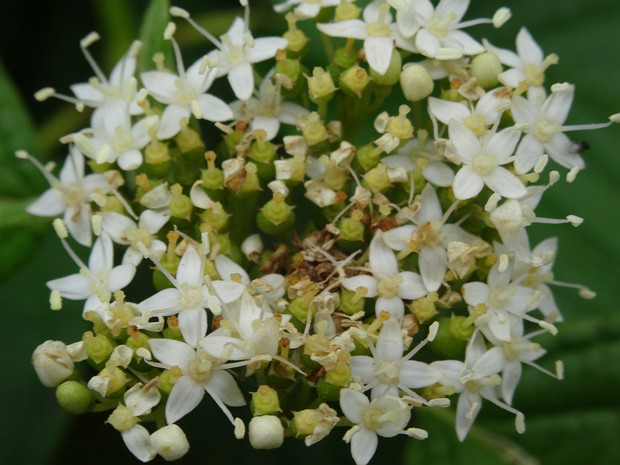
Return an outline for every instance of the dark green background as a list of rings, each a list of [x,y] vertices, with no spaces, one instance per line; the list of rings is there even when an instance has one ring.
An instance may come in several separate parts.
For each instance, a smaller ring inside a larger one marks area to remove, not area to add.
[[[61,160],[65,152],[56,139],[87,124],[77,119],[69,104],[55,101],[36,103],[31,95],[41,87],[51,86],[68,93],[69,84],[87,79],[92,74],[77,45],[90,30],[98,30],[103,39],[91,49],[107,73],[138,33],[140,19],[148,1],[96,0],[55,2],[4,2],[0,22],[0,312],[0,458],[6,464],[136,463],[112,427],[104,425],[105,415],[69,416],[55,404],[53,390],[41,387],[28,361],[35,346],[46,339],[77,340],[86,327],[79,317],[79,305],[68,306],[59,312],[49,311],[45,281],[75,272],[47,222],[25,216],[19,212],[46,187],[40,175],[12,157],[15,149],[26,148],[42,160]],[[596,300],[582,301],[573,290],[557,288],[557,300],[566,320],[557,336],[544,341],[550,352],[541,363],[550,368],[558,357],[564,361],[567,377],[561,383],[533,370],[526,370],[514,402],[526,415],[527,432],[521,437],[514,432],[512,417],[487,403],[466,443],[457,443],[448,410],[439,416],[422,411],[416,425],[430,430],[428,440],[383,439],[372,463],[443,464],[484,464],[525,463],[609,465],[620,462],[620,424],[618,392],[620,385],[619,240],[620,127],[574,134],[574,138],[588,141],[592,149],[585,154],[587,168],[571,186],[562,181],[548,191],[536,214],[560,218],[572,213],[586,218],[582,227],[534,225],[531,229],[533,237],[560,236],[560,252],[555,269],[557,280],[584,283],[598,293]],[[610,114],[620,111],[620,3],[616,0],[512,1],[513,19],[500,31],[482,25],[468,30],[475,38],[487,37],[496,45],[512,49],[519,27],[525,24],[546,53],[557,52],[561,61],[548,72],[549,82],[570,81],[578,86],[568,124],[603,122]],[[209,401],[180,422],[188,433],[192,448],[182,463],[248,463],[256,459],[277,463],[353,463],[339,433],[308,449],[300,441],[290,441],[278,451],[252,451],[245,441],[234,441],[230,425]],[[175,3],[193,12],[216,36],[225,31],[239,8],[236,1],[187,1]],[[256,36],[272,33],[283,21],[274,21],[268,2],[254,1],[252,23]],[[196,34],[179,32],[179,39],[187,44],[187,61],[199,56],[208,46]],[[466,18],[489,16],[504,2],[492,0],[474,2]]]

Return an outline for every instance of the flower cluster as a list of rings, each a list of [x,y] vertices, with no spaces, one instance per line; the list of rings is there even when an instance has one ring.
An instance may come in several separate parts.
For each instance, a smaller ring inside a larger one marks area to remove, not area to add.
[[[73,97],[45,88],[35,95],[41,100],[54,96],[74,103],[79,112],[91,107],[90,127],[62,138],[69,153],[58,177],[24,151],[17,154],[39,166],[51,186],[28,210],[31,214],[54,217],[54,228],[77,269],[75,274],[49,281],[51,308],[60,310],[64,299],[84,301],[82,317],[93,326],[75,344],[47,341],[35,350],[32,362],[43,384],[56,388],[59,403],[71,413],[111,410],[108,420],[137,459],[147,462],[159,454],[169,461],[184,456],[190,445],[178,423],[208,396],[221,408],[238,440],[247,434],[254,448],[278,448],[286,437],[302,438],[309,447],[342,426],[356,465],[370,462],[380,437],[427,438],[428,431],[410,425],[413,409],[456,407],[456,435],[463,441],[483,404],[490,402],[514,415],[517,432],[525,430],[524,415],[511,405],[524,363],[558,379],[563,375],[560,361],[553,373],[535,363],[546,352],[534,339],[543,332],[555,333],[562,318],[549,287],[556,284],[552,270],[558,247],[554,237],[531,247],[527,228],[536,222],[581,224],[578,216],[555,219],[537,217],[535,209],[546,191],[565,176],[570,183],[584,167],[582,143],[571,141],[568,131],[600,128],[612,123],[565,126],[575,91],[571,83],[547,83],[544,71],[559,58],[543,51],[524,27],[516,38],[516,53],[473,38],[465,30],[480,25],[501,27],[511,15],[504,7],[488,18],[464,20],[469,1],[377,0],[358,6],[348,0],[289,0],[274,7],[285,15],[289,29],[280,37],[255,38],[249,28],[250,6],[242,0],[245,11],[219,39],[202,28],[186,11],[173,6],[164,34],[176,68],[167,70],[163,53],[154,56],[155,70],[137,70],[141,43],[135,42],[106,78],[87,49],[99,37],[91,32],[80,45],[96,76],[72,87]],[[174,34],[180,21],[202,33],[212,48],[187,68]],[[297,25],[301,21],[316,28],[331,45],[322,67],[307,50],[309,38]],[[215,81],[225,76],[236,101],[229,102],[208,92]],[[152,278],[152,288],[127,287],[144,273]],[[92,249],[86,264],[72,248],[71,241]],[[83,378],[74,366],[85,360],[95,371]],[[254,63],[271,62],[271,71],[260,74]],[[585,287],[574,285],[585,299],[595,295]]]

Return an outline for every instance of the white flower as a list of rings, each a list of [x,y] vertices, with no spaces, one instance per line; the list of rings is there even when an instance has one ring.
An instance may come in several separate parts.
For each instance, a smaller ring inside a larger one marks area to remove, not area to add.
[[[207,54],[208,58],[216,67],[216,77],[227,76],[232,89],[238,99],[245,100],[250,98],[254,89],[254,78],[252,64],[266,60],[274,57],[277,50],[286,48],[288,41],[280,37],[268,37],[253,39],[245,21],[237,17],[227,32],[220,37],[221,41],[215,41],[208,36],[218,49]]]
[[[106,104],[96,109],[91,117],[91,127],[74,136],[75,143],[82,153],[94,160],[99,164],[117,162],[119,167],[124,170],[133,170],[141,166],[143,159],[141,151],[150,140],[148,131],[154,122],[153,118],[143,119],[132,125],[128,103],[115,101]],[[92,137],[87,137],[82,133],[90,133]]]
[[[235,118],[250,122],[250,130],[263,129],[266,133],[266,140],[272,140],[278,133],[281,123],[292,125],[296,125],[298,117],[308,113],[306,109],[294,103],[290,102],[282,101],[279,84],[274,84],[271,79],[272,73],[269,73],[263,80],[260,86],[257,98],[253,97],[244,101],[238,100],[229,105],[235,114]]]
[[[355,426],[346,433],[344,439],[351,444],[351,453],[356,465],[366,465],[375,453],[378,443],[378,436],[387,437],[393,437],[399,434],[415,435],[424,438],[423,430],[410,431],[405,429],[410,419],[410,407],[403,401],[397,397],[387,395],[376,398],[371,401],[363,394],[350,388],[340,390],[340,406],[344,414]]]
[[[92,242],[91,222],[92,210],[90,205],[91,197],[95,192],[105,194],[112,192],[112,187],[103,174],[94,174],[84,175],[85,164],[83,154],[74,146],[70,146],[70,150],[58,178],[54,177],[33,158],[28,156],[31,161],[43,172],[51,187],[46,191],[33,203],[25,209],[29,213],[38,216],[56,216],[62,214],[64,222],[71,236],[79,243],[86,246],[90,246]]]
[[[322,8],[340,5],[341,0],[287,0],[274,6],[274,10],[279,13],[281,13],[296,5],[294,11],[297,16],[301,19],[313,18],[317,16]]]
[[[410,271],[399,271],[398,262],[394,252],[383,242],[381,230],[377,230],[370,244],[369,259],[372,275],[360,275],[342,280],[343,287],[355,292],[361,288],[364,296],[368,298],[378,297],[376,303],[375,309],[377,317],[383,311],[387,311],[395,318],[399,320],[404,316],[404,306],[403,299],[410,300],[425,296],[428,292],[418,274]]]
[[[216,76],[216,70],[205,66],[204,58],[198,60],[185,71],[179,54],[177,60],[179,75],[160,71],[150,71],[142,73],[140,77],[145,87],[156,100],[167,105],[162,114],[157,135],[161,139],[167,139],[176,135],[181,129],[180,123],[181,119],[189,119],[191,113],[198,119],[204,119],[215,122],[228,120],[233,118],[232,112],[226,103],[207,92]]]
[[[487,327],[498,340],[511,341],[511,326],[520,325],[526,313],[534,308],[537,296],[532,288],[519,285],[511,281],[511,273],[507,271],[499,271],[499,265],[497,264],[491,268],[486,283],[480,282],[469,282],[463,285],[463,295],[465,302],[473,308],[483,303],[487,311],[479,317],[476,323]]]
[[[317,28],[322,32],[330,36],[352,38],[364,41],[364,50],[369,66],[380,74],[385,74],[390,64],[394,43],[398,47],[415,53],[415,48],[402,37],[392,20],[388,4],[380,2],[372,2],[363,10],[363,21],[358,19],[347,20],[328,24],[318,24]]]
[[[84,307],[84,312],[96,309],[101,303],[110,302],[112,293],[123,288],[129,284],[133,278],[136,270],[134,266],[126,264],[113,267],[113,244],[108,234],[102,233],[92,247],[87,268],[73,253],[72,257],[80,268],[79,273],[46,282],[49,289],[58,291],[62,297],[72,300],[86,300]]]
[[[168,368],[175,366],[181,369],[182,375],[175,383],[167,401],[165,409],[166,420],[168,424],[173,424],[195,408],[203,398],[206,391],[213,398],[234,425],[235,421],[226,406],[243,406],[246,402],[233,377],[220,362],[207,354],[199,348],[197,349],[190,345],[176,340],[151,338],[148,345],[154,356]]]
[[[579,169],[585,168],[585,164],[579,153],[574,149],[571,140],[563,133],[567,131],[597,129],[609,126],[611,123],[579,125],[568,126],[564,124],[572,104],[574,93],[574,85],[558,85],[546,100],[525,99],[519,96],[513,98],[511,110],[515,123],[526,127],[526,133],[519,145],[516,152],[514,165],[517,173],[525,173],[532,169],[542,155],[546,152],[552,160],[561,165],[570,169],[575,167]]]
[[[483,43],[486,49],[496,54],[502,63],[510,67],[510,69],[499,74],[498,79],[504,84],[513,88],[517,88],[523,81],[536,88],[541,88],[536,93],[539,95],[545,80],[545,72],[548,67],[553,64],[557,64],[559,57],[555,54],[551,54],[545,57],[541,48],[533,38],[527,29],[524,26],[519,32],[516,39],[516,47],[517,53],[504,49],[497,48],[484,39]]]
[[[469,5],[469,0],[441,0],[435,9],[429,0],[412,0],[409,8],[397,10],[397,24],[404,37],[411,37],[415,35],[414,42],[417,49],[420,53],[430,58],[445,59],[456,59],[464,55],[473,55],[483,52],[484,48],[467,34],[461,31],[460,29],[477,24],[491,22],[491,19],[480,19],[463,22],[461,21]]]
[[[113,68],[108,79],[103,73],[86,48],[94,41],[98,39],[98,35],[94,33],[86,37],[80,44],[84,54],[96,75],[86,83],[79,83],[71,85],[71,89],[80,102],[87,106],[97,108],[112,102],[124,103],[129,105],[129,111],[133,116],[144,112],[136,101],[137,94],[136,89],[137,82],[134,76],[136,68],[136,57],[141,45],[139,41],[133,42],[128,50]]]
[[[409,359],[422,347],[418,346],[403,356],[403,342],[400,323],[391,317],[388,321],[384,322],[377,340],[376,347],[369,344],[373,356],[353,356],[350,365],[352,374],[361,378],[365,385],[372,388],[371,393],[371,399],[386,395],[398,397],[400,389],[410,396],[424,400],[412,390],[428,386],[438,382],[442,375],[439,371],[422,362]]]
[[[454,148],[456,156],[463,165],[456,174],[453,183],[454,194],[457,199],[462,200],[471,198],[479,194],[485,184],[493,191],[507,198],[517,198],[526,195],[526,190],[521,180],[501,165],[509,163],[521,133],[513,128],[507,128],[497,133],[489,131],[483,135],[480,139],[462,123],[452,118],[449,125],[450,140]]]
[[[487,349],[482,336],[479,332],[475,332],[468,345],[464,362],[453,360],[442,360],[431,363],[431,366],[442,371],[444,375],[440,382],[444,386],[453,386],[459,397],[457,405],[456,420],[455,424],[457,436],[461,442],[465,439],[480,409],[483,398],[516,415],[515,424],[518,432],[523,433],[525,429],[523,414],[499,400],[496,393],[497,386],[502,382],[498,373],[502,370],[504,358],[498,351]]]
[[[130,217],[114,212],[101,212],[102,222],[102,229],[111,237],[114,242],[128,246],[123,257],[123,264],[127,263],[138,266],[144,257],[143,253],[139,248],[140,241],[146,247],[150,255],[158,258],[166,249],[166,245],[154,236],[168,221],[170,217],[168,214],[162,214],[148,209],[141,212],[137,225]]]
[[[447,250],[451,242],[460,242],[472,245],[478,238],[466,232],[458,226],[446,223],[451,210],[444,213],[432,184],[426,184],[419,197],[419,207],[413,219],[415,223],[391,229],[382,235],[384,241],[391,249],[399,251],[412,248],[418,252],[419,256],[418,263],[421,277],[425,287],[429,291],[437,291],[442,283],[448,267]]]

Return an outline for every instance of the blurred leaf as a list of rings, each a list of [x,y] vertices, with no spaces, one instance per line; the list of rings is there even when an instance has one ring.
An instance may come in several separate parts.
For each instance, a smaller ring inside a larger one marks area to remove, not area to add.
[[[93,6],[96,11],[99,22],[101,26],[101,35],[105,44],[104,49],[105,65],[111,69],[124,54],[135,38],[136,32],[134,26],[134,11],[132,7],[132,3],[125,0],[93,0]]]
[[[138,57],[137,72],[138,73],[154,69],[153,56],[157,53],[163,53],[165,58],[164,63],[167,68],[171,69],[175,69],[173,57],[172,48],[170,41],[164,39],[163,35],[166,27],[169,21],[169,12],[170,4],[169,0],[152,0],[143,18],[140,30],[140,39],[142,42],[142,47]]]
[[[0,62],[0,163],[2,167],[0,171],[0,195],[10,197],[19,197],[29,195],[42,189],[45,184],[44,179],[32,165],[15,157],[15,151],[22,149],[32,151],[35,131],[30,116],[25,108],[16,88]]]

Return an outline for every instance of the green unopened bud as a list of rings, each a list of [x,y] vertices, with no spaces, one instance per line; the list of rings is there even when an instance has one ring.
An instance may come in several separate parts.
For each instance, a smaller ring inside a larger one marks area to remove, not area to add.
[[[157,453],[163,457],[165,461],[171,461],[176,460],[184,456],[189,450],[189,443],[185,434],[181,428],[175,424],[167,425],[152,433],[150,437],[151,443]]]
[[[282,445],[284,437],[284,429],[280,420],[278,417],[269,415],[253,417],[249,424],[248,433],[250,444],[256,449],[272,449],[280,447]]]
[[[272,200],[268,201],[260,211],[264,215],[265,219],[275,226],[282,224],[289,218],[293,211],[293,207],[289,205],[285,202],[285,198],[282,193],[277,192],[273,196]]]
[[[384,74],[380,74],[371,68],[370,71],[370,75],[374,83],[381,86],[392,86],[399,82],[401,72],[402,64],[402,59],[400,53],[394,47],[392,54],[389,66],[387,70]]]
[[[74,364],[64,342],[58,341],[54,341],[48,340],[38,346],[33,353],[32,358],[32,364],[42,384],[49,387],[56,387],[72,375],[74,370]]]
[[[275,414],[280,411],[279,399],[277,391],[266,385],[260,385],[257,391],[252,394],[251,405],[252,412],[255,416]]]
[[[200,216],[203,222],[200,226],[201,233],[210,231],[217,232],[223,229],[227,226],[230,215],[224,209],[221,204],[221,203],[217,202],[209,209],[204,211]]]
[[[342,218],[338,223],[338,228],[340,231],[340,237],[345,240],[350,241],[361,241],[364,237],[366,229],[364,223],[362,223],[363,214],[359,210],[355,210],[350,217]]]
[[[276,155],[276,146],[269,141],[266,140],[267,133],[263,130],[255,130],[256,138],[251,144],[249,156],[253,161],[263,164],[270,164]]]
[[[306,142],[310,146],[312,146],[320,143],[327,139],[327,130],[324,124],[321,122],[319,114],[315,112],[313,112],[308,115],[306,120],[303,124],[302,129],[302,134]]]
[[[114,169],[114,164],[112,163],[97,163],[97,161],[93,159],[90,159],[87,163],[93,172],[94,173],[104,173],[107,171]]]
[[[301,73],[301,67],[299,61],[287,58],[285,50],[278,50],[275,55],[276,63],[274,73],[286,75],[294,84],[297,81]]]
[[[397,117],[393,117],[389,119],[386,129],[386,131],[392,134],[402,141],[410,139],[413,137],[413,132],[414,128],[411,122],[407,117],[408,113],[410,112],[410,108],[406,105],[401,105],[399,108],[399,114]]]
[[[335,52],[332,60],[334,64],[338,67],[343,69],[347,69],[355,65],[358,60],[357,53],[353,46],[354,42],[354,39],[347,39],[347,46],[337,48]]]
[[[502,71],[502,65],[497,55],[492,52],[484,52],[475,56],[470,63],[470,73],[475,79],[476,77],[477,84],[486,89],[492,88],[494,86],[498,83],[498,76]]]
[[[348,363],[344,360],[340,359],[337,363],[335,368],[328,370],[325,376],[325,381],[331,384],[342,387],[348,386],[351,380],[351,370]]]
[[[107,421],[110,425],[114,427],[117,431],[122,432],[127,431],[137,424],[138,420],[131,412],[126,406],[121,404],[116,408],[108,418]]]
[[[453,315],[450,319],[449,331],[450,335],[456,339],[463,341],[469,341],[471,338],[475,329],[475,325],[465,316],[457,316]]]
[[[94,400],[92,392],[89,388],[82,383],[77,381],[66,381],[59,385],[56,390],[56,398],[60,406],[66,411],[73,414],[82,414],[91,411],[94,405]]]
[[[125,209],[121,202],[115,195],[110,195],[105,197],[105,203],[100,206],[100,212],[112,212],[122,214],[124,213]]]
[[[292,427],[294,428],[296,437],[303,437],[312,435],[319,422],[323,420],[324,416],[322,413],[315,409],[306,409],[298,412],[293,412],[294,415]]]
[[[438,299],[438,294],[435,292],[431,292],[426,296],[422,298],[412,301],[410,308],[412,312],[420,323],[431,319],[438,313],[436,308],[435,303]]]
[[[330,402],[334,402],[338,400],[340,396],[341,386],[336,385],[328,382],[322,377],[318,382],[316,387],[319,398],[325,401]]]
[[[169,205],[169,210],[172,217],[185,219],[189,219],[192,213],[193,209],[193,205],[190,198],[182,193],[182,187],[178,184],[176,184],[172,186],[171,185],[170,190],[173,195],[173,197]]]
[[[432,93],[434,86],[433,80],[428,71],[422,65],[416,64],[407,64],[403,69],[400,75],[400,82],[403,93],[406,99],[412,102],[417,102],[427,97]]]
[[[308,87],[310,98],[314,103],[329,101],[333,96],[336,89],[334,83],[330,74],[320,67],[315,67],[313,70],[313,75],[308,78]]]
[[[129,381],[125,374],[123,370],[116,366],[115,367],[105,368],[99,373],[99,377],[107,379],[107,387],[105,392],[106,396],[110,396],[115,394],[122,393],[122,391],[125,387],[128,381]]]
[[[343,312],[349,315],[352,315],[359,312],[364,310],[365,302],[364,296],[367,292],[367,289],[363,296],[360,293],[344,289],[340,293],[340,305]],[[366,289],[364,288],[358,288],[361,289]]]
[[[171,165],[171,158],[168,147],[169,144],[154,140],[145,147],[144,156],[144,161],[153,175],[157,177],[164,177]]]
[[[296,24],[299,18],[293,13],[288,13],[285,17],[288,24],[288,29],[283,35],[284,39],[288,40],[287,50],[288,50],[294,53],[299,53],[305,46],[309,39],[304,32],[297,28]]]
[[[370,78],[365,69],[356,64],[341,73],[339,77],[340,83],[344,91],[355,95],[360,98],[363,91],[370,82]]]
[[[380,157],[383,152],[382,148],[369,144],[364,146],[357,150],[356,155],[356,159],[365,170],[370,170],[375,167],[376,167],[380,160]]]
[[[158,378],[158,387],[160,391],[166,394],[170,394],[173,387],[176,382],[182,375],[181,371],[178,367],[174,367],[171,369],[162,371]]]
[[[387,190],[391,185],[391,183],[387,173],[387,168],[383,163],[379,163],[376,167],[367,172],[364,176],[364,181],[369,189],[375,192],[379,192]]]
[[[196,149],[204,150],[205,145],[200,136],[197,132],[188,125],[189,121],[185,118],[180,121],[180,125],[181,129],[174,139],[181,152],[182,153],[186,153]]]
[[[112,342],[108,338],[101,334],[94,336],[92,332],[89,331],[84,333],[82,339],[85,343],[88,356],[95,364],[99,364],[107,359],[114,349]]]
[[[216,190],[223,189],[224,185],[225,177],[223,171],[215,166],[215,161],[216,155],[214,151],[209,151],[205,153],[205,157],[208,166],[207,169],[202,171],[201,178],[203,182],[203,187],[207,190]]]
[[[335,13],[334,20],[338,22],[343,21],[355,19],[359,18],[361,12],[361,8],[357,7],[351,1],[345,0],[340,2],[336,8]]]

